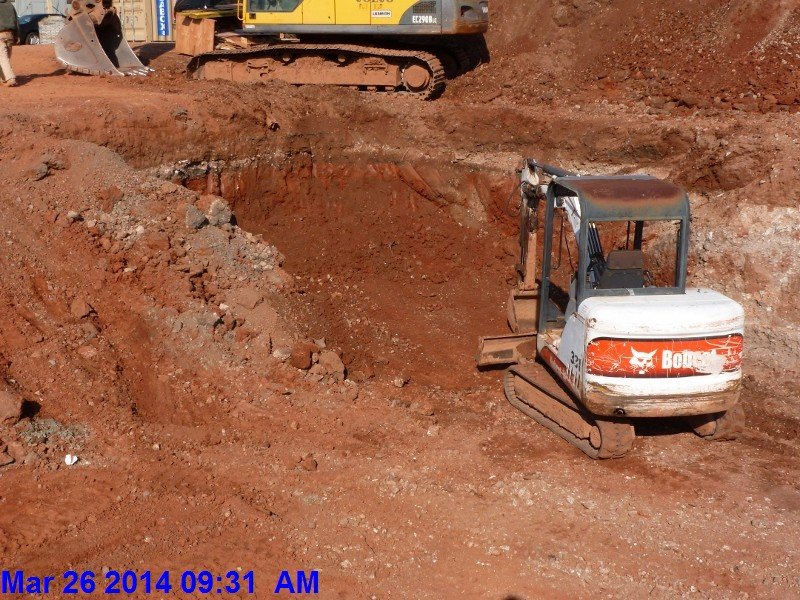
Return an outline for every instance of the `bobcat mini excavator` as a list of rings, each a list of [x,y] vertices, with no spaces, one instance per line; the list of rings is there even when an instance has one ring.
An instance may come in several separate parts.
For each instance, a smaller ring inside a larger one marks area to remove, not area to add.
[[[479,366],[511,364],[504,377],[505,393],[511,404],[591,457],[610,458],[622,456],[632,448],[636,418],[683,417],[700,437],[713,440],[734,439],[744,427],[744,415],[739,401],[744,318],[742,305],[710,289],[686,287],[690,210],[687,193],[673,184],[648,176],[581,176],[527,159],[520,173],[521,192],[518,282],[510,294],[507,313],[513,334],[480,338]],[[536,269],[539,206],[544,206],[544,235],[540,273]],[[567,235],[565,221],[575,236]],[[604,244],[614,248],[606,254]]]

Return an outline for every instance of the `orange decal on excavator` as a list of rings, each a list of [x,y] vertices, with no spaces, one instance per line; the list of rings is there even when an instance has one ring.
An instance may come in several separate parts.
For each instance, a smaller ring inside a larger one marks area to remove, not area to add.
[[[588,374],[615,377],[679,377],[725,373],[735,371],[740,368],[743,345],[743,337],[739,333],[724,336],[689,339],[668,339],[638,340],[603,338],[596,338],[589,343],[586,355]]]
[[[571,372],[567,367],[549,347],[544,347],[541,353],[543,359],[559,377],[576,395],[580,396],[580,375],[576,372]]]

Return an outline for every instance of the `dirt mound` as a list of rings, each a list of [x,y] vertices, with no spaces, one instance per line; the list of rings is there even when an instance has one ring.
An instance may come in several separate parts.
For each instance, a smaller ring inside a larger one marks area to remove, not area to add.
[[[708,2],[681,0],[671,3],[591,0],[539,0],[531,2],[503,2],[492,5],[492,23],[489,38],[493,61],[469,79],[471,84],[490,96],[499,92],[515,100],[557,100],[573,103],[592,96],[625,101],[644,101],[655,110],[683,107],[690,109],[732,109],[753,112],[795,110],[800,102],[800,85],[795,75],[800,64],[797,48],[800,41],[800,7],[787,0],[716,0]]]

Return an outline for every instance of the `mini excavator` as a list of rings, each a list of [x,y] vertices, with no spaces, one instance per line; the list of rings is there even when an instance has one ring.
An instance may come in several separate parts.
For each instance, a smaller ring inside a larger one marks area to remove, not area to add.
[[[641,418],[683,418],[703,439],[732,440],[744,429],[744,413],[739,401],[742,372],[744,313],[741,305],[714,290],[686,287],[691,203],[684,189],[650,176],[581,176],[527,158],[520,172],[519,258],[517,283],[508,300],[507,315],[512,334],[480,338],[478,366],[511,365],[505,373],[504,391],[511,404],[592,458],[616,458],[628,453],[635,439],[634,423]],[[542,259],[538,262],[539,208],[544,207]],[[614,247],[607,254],[603,245]]]

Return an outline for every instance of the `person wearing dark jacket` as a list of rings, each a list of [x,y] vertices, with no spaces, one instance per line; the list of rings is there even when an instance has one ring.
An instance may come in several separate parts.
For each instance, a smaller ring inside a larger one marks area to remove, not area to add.
[[[0,0],[0,79],[8,86],[16,86],[16,79],[12,69],[10,60],[11,54],[11,50],[18,37],[18,20],[16,10],[9,0]]]

